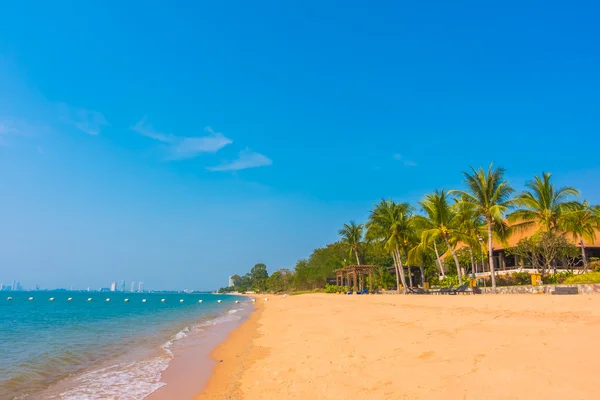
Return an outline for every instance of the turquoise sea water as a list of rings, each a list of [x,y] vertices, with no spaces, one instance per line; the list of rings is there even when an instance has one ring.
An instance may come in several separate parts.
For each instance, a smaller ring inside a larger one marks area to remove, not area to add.
[[[190,332],[205,329],[211,325],[237,318],[248,305],[245,298],[222,295],[199,294],[65,292],[0,292],[0,399],[30,398],[81,399],[103,398],[140,399],[160,387],[160,374],[167,366],[172,357],[169,348],[172,343],[187,336]],[[40,397],[50,387],[65,378],[74,381],[71,385],[57,394]]]

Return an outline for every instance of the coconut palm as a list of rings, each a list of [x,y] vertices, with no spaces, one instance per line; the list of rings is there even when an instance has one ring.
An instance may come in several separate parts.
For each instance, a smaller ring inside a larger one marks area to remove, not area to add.
[[[457,228],[460,234],[460,241],[467,246],[470,255],[472,272],[475,273],[475,261],[473,249],[476,248],[480,248],[479,239],[485,235],[485,221],[482,216],[475,211],[472,207],[464,207],[461,203],[457,202],[454,206],[457,214],[456,217],[458,228]]]
[[[354,253],[356,257],[357,265],[360,265],[359,251],[359,247],[362,241],[363,237],[363,233],[364,229],[362,224],[356,224],[353,220],[348,224],[344,224],[343,228],[339,230],[339,234],[342,238],[341,242],[347,245],[350,249],[350,254]]]
[[[437,251],[436,240],[441,240],[445,243],[453,258],[456,266],[459,282],[462,286],[462,273],[459,261],[450,241],[456,243],[462,235],[460,235],[457,215],[450,203],[447,193],[443,190],[439,191],[437,190],[432,194],[426,195],[424,199],[419,203],[425,213],[425,217],[420,215],[414,217],[415,225],[421,229],[421,240],[424,244],[433,243]],[[439,262],[439,253],[437,255]]]
[[[381,200],[370,213],[370,218],[366,225],[367,229],[367,237],[371,240],[376,240],[381,242],[386,250],[392,255],[396,272],[396,281],[398,289],[402,283],[404,294],[408,293],[401,254],[401,247],[405,246],[410,237],[414,234],[411,219],[413,209],[408,203],[396,203],[391,200]]]
[[[493,293],[496,291],[495,269],[493,262],[493,247],[492,238],[494,227],[499,228],[504,225],[503,220],[504,215],[512,205],[511,195],[515,191],[504,178],[505,169],[501,168],[494,168],[492,162],[486,171],[482,168],[477,169],[471,168],[472,173],[463,172],[468,189],[464,191],[457,190],[448,192],[457,194],[459,198],[459,203],[461,207],[472,210],[477,214],[484,218],[487,230],[488,252]]]
[[[584,271],[588,271],[588,262],[585,247],[583,240],[585,238],[593,243],[596,238],[596,230],[600,228],[600,208],[597,206],[590,206],[586,200],[585,202],[572,204],[570,210],[563,213],[560,223],[560,228],[564,233],[572,235],[573,239],[579,242],[581,247],[582,259],[584,266]]]
[[[523,192],[516,197],[514,201],[518,209],[513,212],[508,216],[509,222],[513,223],[513,227],[520,229],[524,229],[539,224],[539,229],[543,232],[551,232],[556,230],[562,222],[561,219],[568,210],[578,206],[573,198],[579,196],[579,192],[575,188],[569,187],[555,188],[551,181],[551,174],[543,172],[541,177],[535,175],[533,180],[526,183],[526,186],[529,190]]]

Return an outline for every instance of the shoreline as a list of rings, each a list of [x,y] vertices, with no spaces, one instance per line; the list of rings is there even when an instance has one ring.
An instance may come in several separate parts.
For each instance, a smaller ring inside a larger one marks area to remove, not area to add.
[[[162,386],[145,397],[144,400],[192,399],[198,392],[204,388],[211,377],[216,366],[218,366],[218,361],[213,355],[216,348],[226,342],[232,333],[240,329],[254,313],[255,309],[252,303],[240,303],[240,314],[228,312],[228,314],[220,316],[216,320],[234,315],[242,319],[225,321],[210,325],[174,344],[170,349],[173,356],[167,367],[161,374],[160,380]]]
[[[241,398],[239,383],[243,370],[256,360],[250,357],[254,347],[254,341],[258,336],[258,329],[261,317],[264,310],[264,303],[259,301],[256,296],[249,296],[257,300],[254,304],[254,309],[246,320],[230,333],[218,346],[214,348],[210,355],[215,364],[209,379],[204,387],[194,398],[194,400],[213,399],[236,399]]]

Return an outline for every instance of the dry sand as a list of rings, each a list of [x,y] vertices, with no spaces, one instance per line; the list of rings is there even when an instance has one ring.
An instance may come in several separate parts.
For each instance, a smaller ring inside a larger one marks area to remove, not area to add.
[[[257,301],[260,310],[213,352],[213,357],[220,360],[208,385],[197,399],[438,399],[599,399],[600,392],[596,377],[600,369],[598,345],[600,338],[600,296],[499,295],[471,296],[355,296],[315,294],[286,297],[270,296],[269,302]]]

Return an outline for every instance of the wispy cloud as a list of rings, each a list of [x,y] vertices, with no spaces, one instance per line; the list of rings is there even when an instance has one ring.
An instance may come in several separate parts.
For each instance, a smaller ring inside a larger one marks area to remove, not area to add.
[[[0,145],[8,144],[6,138],[10,136],[33,136],[37,133],[45,133],[49,131],[48,127],[44,125],[37,124],[33,124],[26,122],[22,120],[16,119],[10,117],[6,117],[0,116]]]
[[[155,130],[147,121],[145,117],[137,123],[131,127],[132,130],[144,136],[151,138],[167,145],[169,154],[167,158],[174,159],[180,159],[191,158],[203,153],[215,153],[224,147],[232,143],[232,140],[228,138],[219,132],[215,132],[211,127],[204,128],[208,135],[196,137],[183,137],[174,135],[170,133],[166,134]]]
[[[100,112],[83,108],[74,108],[62,103],[58,105],[63,120],[85,133],[91,135],[98,135],[104,127],[111,125],[109,123]]]
[[[207,169],[211,171],[234,171],[265,166],[268,166],[272,164],[272,160],[265,156],[261,154],[252,151],[248,149],[244,149],[246,150],[241,151],[237,159],[214,167],[208,167]]]
[[[130,128],[134,131],[144,136],[166,143],[170,143],[175,137],[171,134],[166,134],[156,131],[152,126],[152,125],[147,122],[147,117],[144,117],[133,126]]]
[[[405,165],[403,166],[413,167],[418,165],[418,164],[411,160],[406,158],[400,154],[394,154],[393,158],[398,161],[402,162]]]

